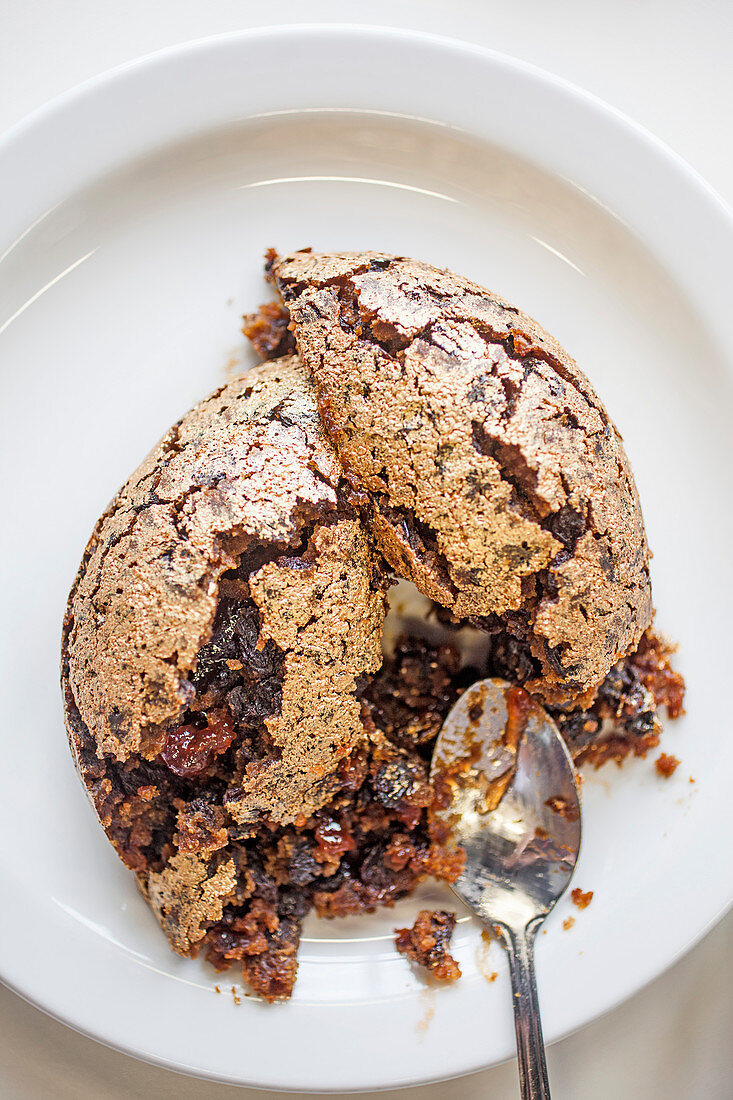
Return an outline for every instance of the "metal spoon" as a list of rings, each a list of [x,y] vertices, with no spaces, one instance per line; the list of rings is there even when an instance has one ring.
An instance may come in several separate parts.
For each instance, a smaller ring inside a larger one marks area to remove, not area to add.
[[[577,860],[581,836],[578,781],[569,752],[557,728],[541,706],[523,691],[498,678],[478,682],[463,694],[445,720],[434,751],[430,778],[447,783],[453,800],[442,813],[451,826],[453,838],[466,852],[465,870],[452,888],[484,924],[497,932],[509,955],[521,1092],[524,1100],[544,1100],[550,1096],[534,969],[534,943],[539,928],[570,882]]]

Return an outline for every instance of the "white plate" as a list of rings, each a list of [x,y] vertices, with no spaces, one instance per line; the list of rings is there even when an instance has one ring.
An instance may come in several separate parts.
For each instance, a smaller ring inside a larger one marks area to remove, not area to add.
[[[0,146],[4,199],[0,217],[1,447],[3,472],[0,829],[0,971],[10,987],[69,1024],[129,1053],[178,1069],[252,1085],[321,1091],[395,1086],[466,1073],[510,1056],[513,1038],[506,965],[496,944],[485,953],[475,925],[464,919],[455,936],[464,979],[447,990],[425,985],[393,950],[391,929],[410,920],[418,900],[360,921],[309,923],[293,1002],[273,1008],[231,993],[232,980],[174,956],[94,819],[67,753],[56,681],[59,628],[65,597],[90,528],[109,497],[171,421],[224,378],[225,366],[244,355],[238,316],[265,296],[259,261],[266,246],[389,250],[450,267],[495,289],[538,318],[579,359],[620,425],[636,472],[655,558],[652,569],[660,624],[681,640],[680,663],[689,681],[689,716],[668,729],[663,746],[684,761],[671,781],[660,780],[650,759],[586,777],[584,847],[575,883],[596,893],[588,911],[560,905],[539,942],[537,963],[546,1035],[553,1041],[627,998],[684,952],[719,918],[731,900],[733,738],[715,685],[729,680],[731,355],[729,325],[733,220],[716,196],[666,148],[597,100],[523,64],[456,42],[375,29],[295,28],[209,40],[126,67],[56,102],[13,131]],[[423,898],[448,901],[439,887],[427,887]]]

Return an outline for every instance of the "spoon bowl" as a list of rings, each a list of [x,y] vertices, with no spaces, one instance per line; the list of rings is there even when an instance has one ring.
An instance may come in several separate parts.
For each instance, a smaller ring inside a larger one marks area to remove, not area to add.
[[[466,851],[465,868],[452,889],[485,925],[495,930],[509,953],[522,1095],[533,1100],[549,1096],[549,1092],[534,973],[533,947],[540,926],[569,884],[577,862],[581,838],[580,801],[577,774],[559,729],[539,704],[524,691],[496,678],[480,681],[465,692],[447,716],[434,750],[430,779],[448,789],[452,798],[442,813],[455,841]]]

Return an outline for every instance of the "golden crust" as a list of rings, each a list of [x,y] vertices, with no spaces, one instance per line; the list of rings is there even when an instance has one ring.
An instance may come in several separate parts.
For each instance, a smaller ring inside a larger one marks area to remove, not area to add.
[[[636,488],[619,435],[591,385],[568,354],[536,322],[477,284],[412,260],[380,254],[320,255],[305,251],[275,261],[272,270],[290,314],[298,348],[316,383],[322,420],[352,483],[370,496],[376,543],[395,570],[461,618],[493,618],[515,612],[543,672],[529,687],[553,703],[573,705],[592,696],[613,662],[635,646],[651,618],[648,551]]]
[[[100,751],[124,760],[137,751],[152,758],[159,750],[159,730],[174,720],[193,696],[188,677],[199,649],[210,637],[218,596],[220,574],[236,565],[236,554],[250,543],[264,542],[285,548],[297,535],[305,515],[334,509],[340,468],[320,429],[310,384],[297,358],[261,366],[221,389],[184,416],[131,477],[99,521],[88,546],[68,603],[64,647],[68,663],[68,684],[79,711]]]
[[[267,814],[283,823],[296,821],[314,812],[328,800],[335,764],[346,757],[365,737],[356,690],[357,677],[377,671],[382,664],[381,641],[385,606],[381,591],[374,591],[372,552],[357,520],[345,519],[315,530],[305,561],[285,559],[266,564],[250,578],[250,592],[261,613],[261,640],[271,640],[285,653],[281,712],[264,721],[280,756],[267,762],[244,786],[241,798],[227,803],[228,812],[242,825]]]
[[[320,427],[311,380],[295,357],[262,365],[224,387],[183,417],[128,481],[97,524],[70,596],[64,628],[62,675],[68,733],[77,764],[100,811],[112,787],[89,754],[92,743],[98,760],[132,761],[157,755],[166,730],[178,722],[195,692],[189,680],[198,651],[211,635],[222,573],[237,565],[237,555],[253,545],[268,547],[274,559],[251,574],[250,594],[261,611],[260,649],[271,639],[284,653],[281,714],[266,721],[279,758],[264,761],[216,814],[217,827],[209,838],[194,836],[199,851],[176,850],[161,871],[139,871],[138,882],[176,952],[190,954],[233,896],[237,872],[223,850],[228,842],[226,824],[255,822],[263,816],[280,824],[316,810],[330,797],[329,780],[341,760],[366,736],[355,694],[357,677],[380,667],[384,601],[370,545],[357,520],[338,511],[337,488],[342,470]],[[303,528],[319,515],[304,555],[287,558],[282,552],[301,541]],[[186,807],[178,812],[179,832],[186,823]]]
[[[140,879],[142,891],[175,951],[182,955],[190,955],[212,922],[221,919],[225,904],[233,899],[237,881],[234,862],[231,858],[216,867],[212,867],[210,858],[192,854],[177,853],[162,871],[149,873],[145,879]]]

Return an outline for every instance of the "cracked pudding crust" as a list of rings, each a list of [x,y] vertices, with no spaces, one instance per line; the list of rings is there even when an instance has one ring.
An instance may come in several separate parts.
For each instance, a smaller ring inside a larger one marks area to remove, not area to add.
[[[394,570],[461,619],[470,618],[491,631],[501,622],[527,646],[535,664],[525,686],[548,702],[572,706],[591,701],[610,666],[636,646],[652,615],[647,545],[636,488],[619,434],[587,379],[557,342],[512,305],[472,282],[413,260],[381,254],[318,255],[306,250],[280,259],[271,255],[269,266],[290,316],[297,347],[316,383],[321,419],[356,493],[361,494],[376,544]]]
[[[218,390],[179,421],[118,493],[95,527],[69,598],[63,633],[62,668],[66,726],[78,769],[108,837],[131,871],[176,952],[204,956],[221,970],[236,963],[253,990],[269,1002],[292,994],[302,920],[311,909],[323,917],[353,915],[392,905],[429,875],[454,882],[464,859],[432,812],[444,795],[427,782],[433,745],[447,712],[467,685],[487,675],[504,677],[541,695],[579,763],[643,755],[659,742],[658,708],[680,714],[685,684],[670,666],[670,649],[652,634],[646,544],[636,494],[619,437],[587,382],[561,349],[517,310],[470,283],[410,261],[375,255],[322,257],[301,253],[282,261],[269,257],[284,299],[247,318],[244,329],[266,362]],[[407,956],[456,978],[458,969],[446,951],[453,915],[427,912],[403,937]],[[430,599],[401,639],[383,628],[390,572],[411,580]],[[467,658],[463,645],[467,632],[481,641]]]
[[[123,860],[138,873],[140,884],[176,951],[192,953],[215,922],[226,918],[231,906],[258,897],[242,848],[263,822],[269,831],[309,821],[344,788],[339,766],[359,752],[371,760],[381,738],[364,721],[356,684],[379,667],[384,604],[384,578],[357,517],[341,501],[339,463],[320,429],[311,382],[296,358],[261,366],[220,390],[184,417],[133,475],[96,525],[70,596],[64,627],[62,676],[68,733],[75,757],[100,818]],[[424,815],[421,803],[413,830]]]
[[[265,813],[284,822],[317,808],[328,796],[328,776],[364,737],[355,690],[356,679],[379,668],[383,599],[375,559],[357,519],[338,506],[339,465],[320,430],[310,384],[296,359],[257,368],[216,393],[181,420],[124,486],[96,527],[70,598],[65,633],[67,687],[99,752],[124,762],[134,753],[149,761],[161,757],[174,774],[191,779],[234,743],[239,728],[258,729],[267,753],[266,768],[253,759],[243,766],[238,787],[227,789],[227,811],[241,826]],[[237,641],[231,654],[217,651],[224,634]]]
[[[70,597],[64,636],[69,658],[69,685],[99,751],[123,759],[133,751],[151,759],[161,750],[163,730],[189,703],[195,694],[190,679],[198,650],[212,633],[221,576],[238,568],[242,555],[280,555],[299,544],[304,528],[318,516],[336,516],[339,464],[322,434],[309,386],[296,359],[262,367],[216,392],[173,427],[118,494],[95,527]]]

